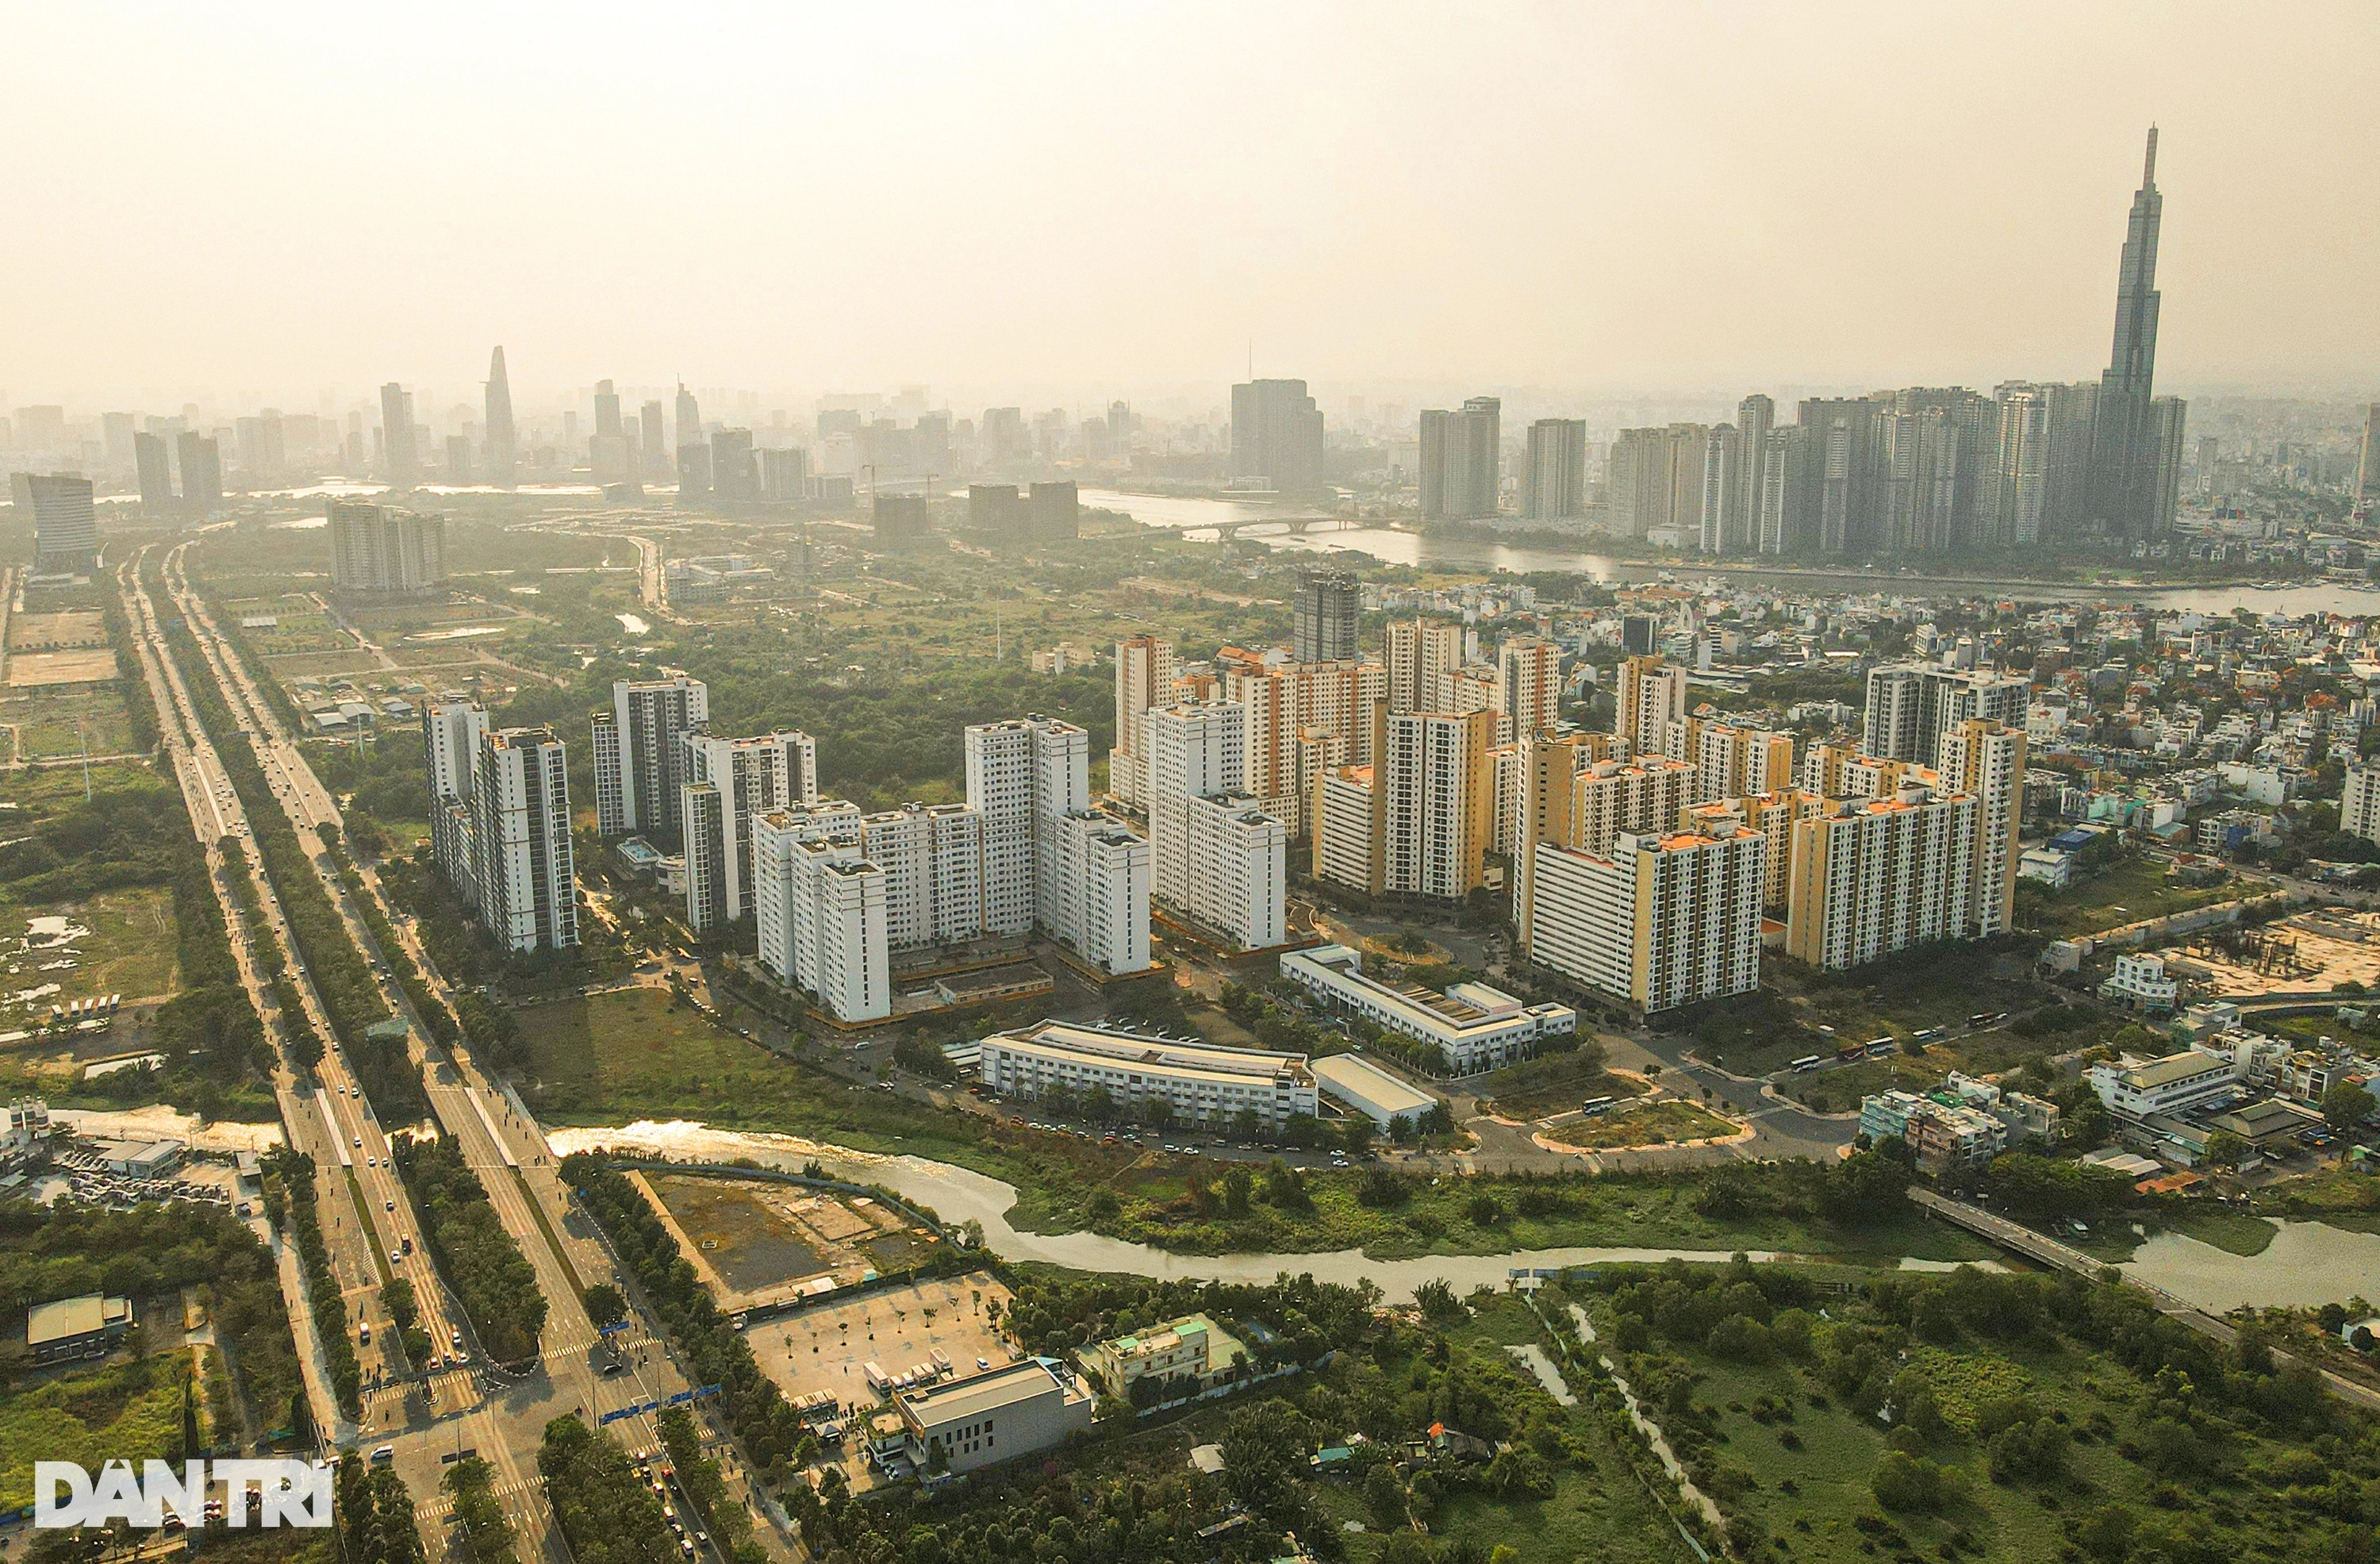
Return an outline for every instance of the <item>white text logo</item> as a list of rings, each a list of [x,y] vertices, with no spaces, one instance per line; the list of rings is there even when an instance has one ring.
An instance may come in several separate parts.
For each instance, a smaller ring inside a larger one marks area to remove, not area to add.
[[[119,1519],[135,1527],[160,1527],[168,1509],[188,1525],[202,1525],[211,1483],[222,1485],[225,1524],[237,1528],[248,1524],[249,1489],[261,1495],[260,1526],[327,1527],[332,1523],[333,1485],[329,1468],[293,1460],[190,1461],[177,1471],[172,1464],[152,1460],[137,1477],[128,1461],[110,1461],[95,1478],[79,1464],[38,1461],[34,1472],[35,1526],[51,1528],[98,1527]]]

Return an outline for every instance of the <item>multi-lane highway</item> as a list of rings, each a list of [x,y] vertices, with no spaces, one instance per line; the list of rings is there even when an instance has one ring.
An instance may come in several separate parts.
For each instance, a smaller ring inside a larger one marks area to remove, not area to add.
[[[537,1364],[516,1375],[479,1362],[432,1377],[433,1403],[422,1409],[397,1402],[391,1414],[411,1414],[389,1443],[430,1528],[449,1511],[436,1486],[443,1463],[460,1448],[474,1448],[495,1468],[495,1489],[535,1552],[553,1557],[565,1552],[532,1476],[544,1423],[574,1410],[595,1415],[664,1399],[688,1385],[666,1351],[631,1331],[617,1369],[584,1310],[582,1289],[592,1281],[619,1279],[585,1215],[574,1211],[543,1138],[516,1098],[483,1074],[466,1049],[440,1050],[404,991],[392,980],[360,909],[319,851],[317,828],[338,823],[338,807],[188,580],[178,548],[165,560],[165,579],[226,702],[241,722],[268,783],[309,851],[349,935],[378,974],[382,996],[412,1030],[412,1051],[441,1132],[455,1142],[485,1189],[497,1216],[532,1266],[549,1308]],[[389,905],[368,867],[358,877],[425,978],[436,1004],[451,1008],[455,994],[432,967],[407,918]],[[368,1130],[340,1122],[361,1175],[393,1178],[376,1121]],[[326,1101],[335,1118],[346,1104],[370,1120],[371,1109],[340,1063],[325,1058]],[[623,1435],[633,1448],[658,1449],[658,1428],[649,1413],[622,1421]],[[783,1553],[783,1540],[764,1520],[758,1530],[771,1553]],[[392,1197],[374,1189],[367,1198],[407,1210],[401,1189]],[[442,1314],[432,1343],[443,1350],[447,1326]],[[463,1427],[419,1426],[423,1415]]]

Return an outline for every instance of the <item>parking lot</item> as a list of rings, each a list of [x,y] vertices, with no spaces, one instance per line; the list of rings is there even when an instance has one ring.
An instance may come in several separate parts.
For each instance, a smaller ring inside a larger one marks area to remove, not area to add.
[[[990,1309],[1006,1304],[1010,1292],[987,1272],[886,1289],[840,1305],[813,1309],[753,1323],[743,1332],[759,1364],[795,1404],[821,1391],[832,1395],[843,1408],[866,1410],[880,1400],[868,1379],[865,1366],[873,1362],[893,1376],[933,1361],[933,1352],[944,1353],[957,1375],[977,1372],[978,1363],[1003,1364],[1014,1354],[990,1324]]]

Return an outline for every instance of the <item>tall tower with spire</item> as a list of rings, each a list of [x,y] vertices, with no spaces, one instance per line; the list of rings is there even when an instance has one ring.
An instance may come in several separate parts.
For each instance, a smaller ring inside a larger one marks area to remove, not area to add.
[[[2163,406],[2154,397],[2153,382],[2160,298],[2155,284],[2163,199],[2154,181],[2158,133],[2154,126],[2147,133],[2143,181],[2131,205],[2120,260],[2111,360],[2103,376],[2096,405],[2092,459],[2091,505],[2093,517],[2115,532],[2134,537],[2160,531],[2172,519],[2158,470],[2168,445],[2177,445],[2181,405],[2169,397]]]
[[[490,481],[500,487],[511,487],[516,480],[516,454],[515,424],[504,348],[499,345],[492,349],[490,372],[484,393],[484,431],[486,464]]]

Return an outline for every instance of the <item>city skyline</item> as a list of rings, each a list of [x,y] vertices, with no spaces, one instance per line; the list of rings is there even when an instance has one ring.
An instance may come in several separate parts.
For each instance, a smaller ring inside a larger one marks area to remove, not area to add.
[[[0,390],[20,403],[218,390],[302,408],[323,385],[423,385],[473,399],[490,343],[510,348],[524,403],[586,384],[844,387],[929,382],[967,399],[1209,397],[1250,373],[1448,407],[1481,391],[1649,396],[2090,377],[2103,368],[2108,273],[2142,127],[2162,127],[2165,188],[2189,208],[2159,258],[2168,310],[2159,383],[2182,393],[2250,385],[2358,392],[2380,310],[2352,265],[2375,202],[2347,72],[2380,32],[2366,10],[2301,11],[2325,49],[2208,6],[1998,13],[1987,22],[1844,6],[1815,16],[1692,7],[1657,14],[1518,10],[1466,18],[1422,53],[1346,9],[1117,17],[1099,46],[1041,48],[1053,30],[955,11],[915,39],[871,18],[802,18],[802,56],[844,59],[851,80],[799,98],[743,90],[786,21],[756,13],[732,55],[668,35],[614,49],[625,14],[596,12],[584,38],[498,16],[422,74],[419,43],[340,52],[335,29],[216,38],[188,18],[151,17],[106,41],[111,66],[140,92],[85,130],[77,156],[28,169],[23,197],[49,215],[18,271],[32,310],[0,357]],[[281,143],[295,122],[320,134],[288,142],[267,188],[369,189],[357,210],[419,209],[403,243],[379,243],[368,216],[334,218],[336,267],[305,259],[238,200],[180,229],[170,268],[114,241],[103,195],[173,143],[197,166],[236,166],[234,148]],[[28,49],[84,57],[91,22],[29,11],[19,24]],[[408,128],[366,177],[328,152],[391,115]],[[70,71],[29,85],[23,114],[65,123],[90,80]],[[915,221],[856,221],[885,177],[917,191]],[[706,224],[613,222],[646,189],[655,206],[710,212]],[[2243,120],[2229,104],[2285,92],[2293,114]],[[1326,178],[1276,155],[1283,144],[1327,146]],[[229,88],[217,113],[186,114],[199,81]],[[666,161],[632,129],[671,123]],[[1475,116],[1491,150],[1439,131]],[[1797,76],[1776,64],[1823,53],[1829,68]],[[1131,67],[1135,44],[1164,53],[1162,72]],[[1453,202],[1492,221],[1447,222]],[[763,150],[796,148],[778,175]]]

